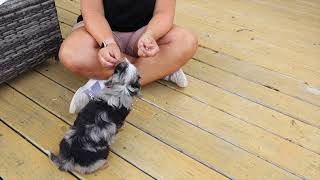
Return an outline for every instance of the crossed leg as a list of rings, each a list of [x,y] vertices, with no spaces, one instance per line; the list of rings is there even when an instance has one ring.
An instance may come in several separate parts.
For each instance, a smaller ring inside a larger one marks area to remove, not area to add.
[[[165,36],[158,40],[158,43],[160,50],[154,57],[140,57],[136,59],[126,55],[129,59],[137,68],[141,77],[141,84],[144,85],[159,79],[174,72],[184,65],[194,54],[197,48],[197,38],[193,33],[186,29],[176,26],[174,26]],[[84,27],[80,27],[71,33],[63,43],[60,50],[59,55],[60,60],[65,67],[76,74],[87,78],[98,79],[106,79],[113,73],[113,69],[108,69],[101,66],[97,56],[99,50],[99,46],[93,37],[88,33]],[[136,51],[136,44],[135,49]]]

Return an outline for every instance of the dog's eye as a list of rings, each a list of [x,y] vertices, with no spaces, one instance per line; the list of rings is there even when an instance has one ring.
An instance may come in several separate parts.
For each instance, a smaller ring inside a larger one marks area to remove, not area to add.
[[[109,80],[105,82],[105,86],[107,86],[107,87],[111,85],[112,84],[112,80]]]
[[[140,88],[140,85],[139,81],[136,81],[132,84],[130,85],[134,88]]]

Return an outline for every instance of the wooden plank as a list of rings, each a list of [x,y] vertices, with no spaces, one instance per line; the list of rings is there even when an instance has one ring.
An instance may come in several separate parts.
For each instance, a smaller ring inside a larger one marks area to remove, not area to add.
[[[320,7],[319,1],[311,1],[313,0],[308,1],[298,0],[300,1],[280,0],[270,0],[272,1],[265,2],[261,2],[255,1],[255,3],[262,4],[271,8],[274,10],[277,10],[286,15],[290,14],[292,16],[297,16],[298,14],[302,18],[298,18],[299,22],[306,23],[308,23],[310,21],[312,21],[319,24],[320,23],[315,20],[319,19],[320,14],[318,10]],[[308,22],[304,22],[304,18],[309,18],[305,20],[307,21]]]
[[[313,45],[306,42],[312,41],[317,32],[319,32],[320,22],[319,24],[320,17],[318,12],[320,8],[314,9],[298,7],[296,2],[286,3],[287,4],[295,5],[296,8],[286,6],[280,3],[271,1],[265,2],[252,1],[248,0],[232,1],[228,0],[223,2],[219,1],[211,1],[204,4],[205,0],[196,1],[192,0],[187,0],[183,1],[178,1],[177,10],[179,12],[186,12],[191,9],[193,9],[195,13],[191,15],[196,18],[203,16],[207,17],[202,22],[211,22],[212,26],[222,29],[222,28],[241,27],[245,30],[239,32],[250,32],[261,35],[266,41],[274,44],[280,46],[284,45],[291,49],[298,50],[299,53],[302,51],[297,49],[299,43],[301,43],[302,48],[310,47],[310,52],[319,54]],[[226,6],[231,6],[227,9],[225,9]],[[302,14],[303,11],[309,14]],[[268,23],[268,27],[264,25]],[[300,33],[304,31],[304,35]],[[284,11],[279,11],[280,8]]]
[[[213,28],[211,28],[208,24],[202,23],[200,19],[194,19],[183,14],[179,16],[179,13],[177,13],[177,18],[176,22],[180,22],[177,24],[193,29],[197,34],[199,38],[200,42],[203,46],[208,47],[215,50],[238,58],[242,60],[251,62],[273,70],[280,73],[285,74],[298,80],[302,80],[316,87],[320,87],[320,76],[318,72],[310,69],[310,66],[303,65],[285,61],[284,59],[290,59],[297,57],[296,53],[288,50],[281,51],[272,49],[273,45],[271,44],[266,44],[269,46],[262,46],[261,40],[258,38],[253,36],[247,32],[241,33],[246,35],[241,35],[237,32],[240,28],[229,30],[222,30],[218,31]],[[300,59],[305,59],[309,57],[307,57],[300,54]],[[255,41],[250,39],[255,38]],[[290,54],[290,57],[286,56]],[[280,49],[279,47],[276,48]],[[297,59],[294,60],[298,61]]]
[[[76,22],[78,15],[59,7],[57,7],[57,11],[60,24],[61,23],[63,23],[68,25],[72,27]],[[56,2],[58,2],[57,0]]]
[[[69,179],[77,179],[71,175],[67,173],[60,172],[48,159],[48,157],[25,140],[4,124],[0,122],[0,159],[0,176],[4,179],[50,179],[54,180]]]
[[[235,147],[229,146],[227,142],[222,141],[203,132],[199,129],[193,127],[171,115],[160,110],[138,99],[134,104],[133,111],[128,119],[128,121],[157,137],[176,147],[198,159],[209,164],[230,175],[239,178],[247,176],[260,176],[265,173],[274,172],[277,170],[272,170],[262,162]],[[246,134],[252,132],[256,136],[270,138],[268,133],[260,134],[261,130],[256,130],[256,128],[237,120],[222,113],[217,112],[212,109],[206,107],[208,114],[212,110],[212,114],[217,118],[211,119],[212,115],[207,118],[202,116],[197,119],[198,123],[197,125],[217,135],[222,135],[222,137],[235,144],[239,143],[244,146],[253,146],[244,141],[252,136]],[[74,90],[84,83],[84,81],[76,79],[73,75],[66,71],[59,64],[50,64],[50,66],[45,66],[38,69],[42,73],[60,83]],[[193,113],[197,112],[198,107],[189,99],[185,97],[181,97],[176,94],[177,98],[171,96],[169,99],[183,103],[190,104],[191,108],[197,108],[192,110]],[[178,108],[182,112],[187,112],[189,108],[180,109],[178,106],[172,105],[172,101],[166,101],[171,108]],[[17,83],[13,86],[27,92],[29,88],[23,87],[26,85],[18,85]],[[260,138],[256,144],[262,150],[264,140]],[[273,141],[269,139],[267,144],[272,144],[277,147],[278,140]],[[235,164],[232,166],[225,162],[230,162],[232,158]],[[159,93],[162,94],[169,94],[166,90]],[[45,82],[41,79],[37,80],[33,77],[33,81],[38,81]],[[246,163],[253,164],[260,164],[252,167]],[[148,92],[160,95],[157,91]],[[238,166],[246,167],[239,171]],[[41,92],[34,92],[34,97]],[[229,129],[231,123],[235,127]],[[68,104],[59,106],[68,107]],[[251,169],[251,168],[259,167],[259,169]],[[27,84],[32,84],[32,82],[27,82]],[[194,147],[204,147],[199,149]],[[29,90],[28,94],[33,93]],[[143,95],[144,93],[149,90],[144,90]],[[243,131],[247,132],[241,135]],[[193,114],[191,118],[193,121]],[[255,172],[258,174],[251,174]]]
[[[76,0],[59,0],[55,1],[55,3],[58,8],[57,9],[63,8],[62,9],[68,10],[73,13],[75,14],[79,14],[81,13],[80,10],[80,1]],[[59,20],[60,22],[60,17]]]
[[[46,111],[13,89],[5,85],[1,85],[0,88],[0,118],[2,119],[13,128],[22,134],[43,149],[48,149],[54,152],[58,152],[58,145],[65,132],[70,127],[55,116]],[[110,167],[106,169],[83,177],[90,179],[101,179],[105,178],[110,179],[126,179],[130,176],[130,179],[151,179],[151,178],[112,153],[111,152],[109,159]],[[60,100],[64,100],[64,96],[70,92],[62,89],[59,95],[63,97],[57,97],[50,99],[49,103],[54,103]],[[41,83],[37,82],[36,85],[41,86]],[[47,162],[52,164],[48,158]]]
[[[244,122],[231,117],[225,117],[227,116],[219,111],[213,110],[207,106],[197,106],[193,103],[175,94],[165,91],[160,91],[161,95],[158,94],[159,99],[155,103],[168,111],[202,129],[207,131],[211,134],[219,137],[228,142],[240,147],[253,154],[284,169],[288,170],[303,177],[312,178],[320,177],[319,169],[320,156],[291,143],[277,137],[263,130],[251,126]],[[179,119],[169,115],[169,114],[148,106],[147,103],[140,102],[135,104],[136,113],[132,113],[129,118],[131,122],[151,133],[154,134],[186,152],[191,154],[195,157],[198,157],[202,160],[213,164],[224,172],[239,171],[239,169],[235,170],[224,166],[226,162],[235,162],[239,161],[240,166],[246,167],[247,165],[245,158],[239,158],[236,156],[244,156],[242,152],[227,153],[226,147],[217,146],[218,142],[212,143],[214,139],[202,135],[191,128],[186,128],[178,123]],[[275,173],[275,170],[271,170],[262,171],[266,167],[258,164],[258,169],[254,168],[249,170],[243,168],[241,173],[250,172],[253,176],[253,171],[259,176],[265,176],[264,173],[269,171]],[[193,149],[188,147],[187,143],[193,144]],[[242,176],[235,175],[232,177],[242,179]],[[160,98],[166,99],[159,104]],[[273,178],[277,179],[276,174],[272,174]],[[292,159],[292,155],[298,158]],[[152,91],[153,94],[159,91]],[[218,157],[212,155],[216,153]],[[180,132],[177,133],[177,128]],[[171,98],[169,101],[167,97]]]
[[[198,178],[202,179],[225,178],[214,171],[160,142],[156,139],[142,132],[129,124],[126,124],[123,130],[117,135],[117,139],[112,149],[118,154],[125,159],[146,172],[156,178],[164,178],[169,177],[175,179],[180,178],[184,179],[189,178],[192,176],[196,179]],[[61,111],[61,109],[68,110],[69,103],[72,97],[72,93],[66,89],[53,82],[36,72],[25,73],[24,78],[19,78],[12,82],[10,84],[29,97],[50,111],[58,116],[60,116],[71,124],[75,118],[70,118],[70,115],[65,111]],[[34,87],[33,83],[37,83],[37,87]],[[114,166],[110,162],[110,167]],[[127,170],[121,169],[119,172]]]
[[[64,23],[60,22],[59,23],[60,27],[62,35],[62,37],[65,39],[71,32],[71,28],[72,30],[71,26],[68,25]]]
[[[289,77],[270,70],[245,61],[240,60],[222,53],[218,53],[208,49],[202,48],[198,48],[198,50],[194,57],[195,58],[200,61],[215,67],[219,68],[248,80],[252,81],[283,93],[304,101],[306,101],[315,105],[320,106],[320,89],[313,87],[302,81],[299,81]]]
[[[225,1],[221,2],[217,1],[192,1],[178,1],[177,12],[177,22],[194,29],[200,37],[200,42],[203,45],[247,61],[251,61],[263,65],[268,65],[270,69],[277,69],[287,73],[294,72],[291,68],[296,68],[300,71],[304,70],[311,73],[315,71],[313,78],[319,77],[319,72],[320,64],[318,60],[320,56],[315,38],[320,33],[319,28],[319,23],[317,25],[307,20],[311,18],[302,18],[298,21],[300,16],[296,15],[291,17],[286,14],[282,17],[278,15],[279,12],[260,4],[247,1]],[[309,81],[313,77],[305,76],[305,81]],[[319,81],[315,80],[315,86],[319,86]],[[309,22],[304,27],[302,21]],[[296,74],[296,76],[301,76],[304,74]]]
[[[230,12],[222,12],[213,15],[203,14],[204,12],[213,13],[219,12],[218,8],[214,11],[210,10],[196,10],[203,7],[199,6],[198,2],[196,6],[186,1],[178,1],[176,17],[176,23],[183,26],[191,28],[198,34],[200,43],[201,45],[209,47],[218,51],[222,51],[226,53],[246,61],[249,61],[288,75],[297,79],[307,82],[315,87],[320,87],[320,74],[318,69],[311,69],[320,66],[317,60],[320,54],[317,54],[317,43],[297,42],[293,44],[299,46],[294,49],[291,48],[292,44],[291,41],[296,40],[296,37],[302,35],[305,41],[305,35],[309,29],[294,35],[292,39],[281,34],[278,38],[279,28],[264,32],[266,26],[261,26],[260,30],[237,32],[240,29],[250,29],[243,26],[243,22],[239,23],[235,23],[235,17],[241,16],[241,14],[232,15],[218,19],[211,19],[223,15],[230,14]],[[64,22],[68,22],[71,27],[74,23],[79,12],[79,5],[77,1],[60,0],[55,2],[61,11],[59,18]],[[221,4],[222,3],[209,1],[211,2],[199,3],[203,6],[208,4],[211,5]],[[279,39],[280,44],[274,45],[271,41]],[[318,29],[311,36],[313,41],[316,34],[318,34]],[[307,66],[305,62],[309,61],[313,63]],[[63,13],[64,9],[68,9],[69,13]],[[313,44],[311,48],[310,47],[304,48],[309,44]],[[300,59],[307,59],[308,61],[304,61],[301,63]],[[247,20],[248,16],[239,18]],[[306,52],[310,49],[314,50],[309,53]],[[225,9],[230,9],[224,7],[219,9]],[[289,44],[282,42],[286,42],[290,40]],[[190,10],[195,13],[190,14]],[[286,35],[289,34],[285,30]],[[301,44],[306,45],[301,47]],[[75,13],[73,16],[71,12]],[[268,34],[272,32],[270,36]],[[228,20],[228,22],[223,21]],[[274,27],[279,27],[275,25]],[[213,39],[213,34],[215,35]]]
[[[320,146],[319,142],[320,136],[320,131],[319,129],[296,120],[271,109],[267,108],[236,95],[228,92],[190,76],[187,76],[189,83],[188,88],[177,88],[177,86],[162,80],[161,83],[199,101],[228,113],[242,120],[266,130],[267,131],[275,134],[289,141],[302,146],[315,152],[320,153]],[[148,93],[151,91],[145,90],[144,92],[144,96],[158,104],[159,99],[157,93]],[[154,85],[153,89],[157,88],[163,91],[163,87]]]
[[[279,165],[294,172],[300,172],[301,175],[307,175],[313,165],[320,164],[320,155],[302,148],[261,129],[253,127],[245,122],[228,115],[209,106],[207,104],[198,102],[191,98],[178,93],[155,83],[145,87],[142,94],[144,98],[171,113],[192,123],[196,126],[213,133],[243,148],[260,156],[269,161]],[[314,144],[315,149],[319,154],[320,150],[319,142],[320,133],[319,129],[313,128],[314,133],[309,136]],[[313,170],[316,172],[320,165]],[[142,109],[144,106],[137,104]],[[140,110],[141,113],[148,110]],[[297,157],[293,161],[292,156]],[[143,121],[142,122],[146,122],[148,118]],[[296,162],[303,162],[306,164],[300,163]],[[300,169],[304,166],[304,170]],[[314,134],[316,138],[312,136]],[[319,174],[315,176],[320,176]]]
[[[191,60],[183,67],[184,71],[188,74],[201,80],[217,86],[223,89],[233,93],[274,110],[281,112],[296,119],[314,126],[320,128],[320,123],[319,119],[320,115],[320,107],[298,100],[286,95],[258,84],[248,81],[232,74],[227,73],[221,70],[207,65],[197,61]]]

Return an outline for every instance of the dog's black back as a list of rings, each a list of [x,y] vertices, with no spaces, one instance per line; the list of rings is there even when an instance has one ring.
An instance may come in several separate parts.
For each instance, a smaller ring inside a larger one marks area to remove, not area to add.
[[[117,108],[109,105],[104,101],[97,99],[90,101],[81,111],[78,115],[73,125],[69,131],[70,135],[66,135],[63,139],[60,144],[60,152],[59,157],[52,155],[53,161],[58,165],[61,170],[69,170],[67,161],[73,161],[73,164],[77,164],[83,167],[88,167],[99,160],[104,160],[108,158],[109,150],[112,139],[116,132],[115,130],[119,129],[123,124],[125,119],[131,110],[124,107]],[[94,134],[93,131],[98,131]],[[111,128],[115,128],[114,130]]]
[[[73,126],[76,127],[80,127],[84,125],[96,124],[100,127],[106,127],[104,126],[111,122],[116,124],[117,128],[121,128],[125,119],[131,110],[122,106],[119,108],[113,106],[102,100],[98,99],[94,99],[94,100],[89,101],[89,103],[82,109],[78,115],[77,119],[75,121]],[[104,118],[103,115],[107,115],[108,121],[105,120],[107,119],[101,119]],[[98,113],[99,116],[100,114],[100,117],[96,117]]]

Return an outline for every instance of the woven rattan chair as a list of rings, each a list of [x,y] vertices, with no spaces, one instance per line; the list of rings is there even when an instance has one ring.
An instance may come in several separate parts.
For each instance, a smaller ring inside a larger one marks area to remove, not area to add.
[[[9,0],[0,6],[0,83],[4,82],[41,63],[53,56],[57,55],[62,39],[57,16],[54,0]]]

